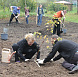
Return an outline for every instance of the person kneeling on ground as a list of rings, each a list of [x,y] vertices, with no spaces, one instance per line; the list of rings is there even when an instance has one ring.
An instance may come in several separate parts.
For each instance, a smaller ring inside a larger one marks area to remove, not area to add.
[[[35,38],[33,34],[31,33],[30,33],[25,35],[25,39],[24,39],[20,41],[16,43],[18,44],[13,44],[12,49],[13,47],[13,51],[16,51],[15,56],[15,62],[20,62],[19,57],[24,61],[27,61],[33,57],[36,52],[38,52],[37,59],[38,61],[40,57],[39,45],[35,42]],[[25,54],[25,56],[22,55]]]
[[[41,60],[38,61],[39,64],[43,64],[50,61],[56,61],[56,60],[59,60],[60,58],[62,58],[65,60],[62,64],[63,67],[67,69],[70,70],[69,74],[72,74],[75,73],[78,70],[78,44],[75,43],[75,42],[72,42],[71,40],[61,40],[59,41],[57,40],[58,39],[58,35],[52,35],[51,41],[53,45],[53,48],[52,50],[49,54],[45,59]],[[59,55],[58,56],[54,57],[57,51],[59,52]],[[54,57],[54,58],[53,58]]]

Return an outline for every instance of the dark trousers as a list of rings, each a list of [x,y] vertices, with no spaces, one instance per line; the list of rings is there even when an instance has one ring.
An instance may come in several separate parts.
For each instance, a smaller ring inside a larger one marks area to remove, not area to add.
[[[66,61],[65,60],[62,64],[63,67],[71,71],[77,64],[78,60],[78,54],[75,53],[75,54],[70,63]]]
[[[11,17],[9,23],[11,23],[11,22],[16,15],[17,17],[17,14],[11,14]],[[18,18],[15,18],[16,22],[18,22]]]
[[[27,52],[23,51],[20,55],[19,50],[19,46],[16,44],[15,43],[12,47],[15,52],[16,50],[15,57],[15,62],[18,61],[19,61],[19,56],[22,60],[29,59],[31,59],[38,50],[36,49],[29,49],[25,51]],[[24,54],[26,55],[24,57],[26,58],[22,59],[21,55]],[[40,53],[39,51],[37,58],[38,60],[40,57]]]
[[[56,29],[57,31],[57,35],[60,36],[60,24],[55,24],[53,30],[53,34],[55,34],[56,33]]]

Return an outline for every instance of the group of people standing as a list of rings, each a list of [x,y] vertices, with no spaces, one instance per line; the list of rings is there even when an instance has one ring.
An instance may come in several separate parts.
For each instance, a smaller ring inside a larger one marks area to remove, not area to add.
[[[15,6],[11,6],[10,8],[12,13],[11,16],[9,23],[10,25],[12,20],[15,16],[16,22],[16,23],[20,23],[18,22],[18,18],[20,14],[20,8],[22,7],[18,6],[20,7]],[[44,13],[43,10],[42,5],[40,4],[37,10],[37,19],[38,17],[37,25],[40,26],[41,26],[42,21],[42,17]],[[29,15],[29,7],[24,7],[25,11],[25,15],[26,23],[29,24],[29,19],[28,21]]]
[[[37,54],[37,56],[36,57],[39,64],[47,64],[45,63],[51,61],[56,61],[60,59],[61,58],[63,58],[65,60],[62,64],[63,67],[71,71],[69,72],[70,74],[75,73],[78,69],[78,44],[69,40],[62,40],[58,41],[58,39],[60,35],[60,23],[61,23],[60,19],[63,17],[64,20],[65,18],[66,10],[62,10],[64,11],[59,11],[55,14],[53,16],[53,22],[55,22],[53,32],[53,34],[51,38],[51,42],[53,46],[52,50],[45,59],[41,60],[40,59],[40,48],[36,41],[35,42],[35,38],[33,34],[32,33],[26,34],[24,39],[20,41],[15,44],[14,43],[12,47],[14,52],[15,51],[16,51],[15,56],[15,62],[20,62],[20,58],[21,59],[26,62],[27,61],[31,59],[35,54],[36,52]],[[18,22],[18,17],[20,14],[20,7],[12,6],[11,5],[11,10],[12,12],[11,17],[9,23],[9,25],[14,17],[15,17],[16,21],[17,24]],[[44,13],[43,10],[43,9],[41,4],[38,8],[37,13],[38,18],[37,25],[40,26],[41,26],[42,21],[42,17]],[[25,8],[25,14],[26,22],[28,25],[29,21],[28,23],[29,12],[29,8],[25,7],[24,10]],[[55,55],[57,52],[58,50],[59,56],[58,54],[55,58]],[[57,29],[57,35],[55,35],[56,31]],[[12,10],[13,7],[13,12]],[[26,55],[23,55],[24,54]]]

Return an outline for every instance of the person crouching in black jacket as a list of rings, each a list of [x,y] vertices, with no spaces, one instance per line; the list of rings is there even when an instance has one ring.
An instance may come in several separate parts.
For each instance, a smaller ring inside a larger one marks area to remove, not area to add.
[[[41,60],[38,61],[39,64],[43,64],[50,61],[56,61],[60,59],[61,58],[63,58],[65,60],[62,64],[63,67],[71,71],[68,73],[71,74],[75,73],[78,69],[78,44],[69,40],[62,40],[58,41],[58,35],[52,35],[51,41],[53,45],[53,49],[52,50],[49,54],[45,59]],[[58,54],[56,57],[54,57],[57,51],[59,52],[59,56]]]
[[[22,41],[17,42],[17,44],[13,44],[12,49],[13,47],[13,51],[16,51],[15,56],[15,62],[20,62],[19,57],[24,61],[27,61],[33,57],[36,52],[38,52],[37,59],[41,58],[40,57],[40,51],[38,51],[39,49],[39,45],[35,42],[35,38],[33,34],[31,33],[27,34],[26,34],[24,39],[20,40]],[[25,56],[22,55],[25,54]]]

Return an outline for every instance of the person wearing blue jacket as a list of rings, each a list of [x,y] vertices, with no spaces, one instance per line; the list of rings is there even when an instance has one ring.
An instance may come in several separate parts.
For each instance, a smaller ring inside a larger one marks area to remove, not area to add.
[[[38,18],[37,25],[40,27],[42,23],[42,17],[44,13],[43,10],[41,3],[38,8],[38,13],[37,11],[38,15],[37,13]]]
[[[63,58],[65,60],[62,64],[63,67],[69,70],[70,70],[69,74],[72,74],[76,72],[77,70],[78,72],[78,44],[70,40],[62,40],[58,41],[58,35],[52,35],[51,41],[53,45],[52,51],[50,52],[46,58],[40,61],[39,59],[38,63],[40,64],[43,64],[50,61],[56,61],[60,59],[61,58]],[[59,53],[56,57],[55,54],[58,52]],[[54,58],[54,56],[55,56],[55,57]]]
[[[41,57],[40,56],[39,45],[35,42],[35,38],[33,34],[31,33],[27,34],[26,34],[24,39],[23,39],[15,44],[14,43],[12,47],[14,52],[15,51],[16,51],[15,56],[15,62],[20,62],[20,58],[19,60],[20,57],[23,61],[27,61],[33,57],[36,52],[37,54],[37,58],[36,56],[37,60]],[[22,55],[25,54],[25,56]]]
[[[12,13],[11,16],[9,23],[9,25],[15,16],[16,22],[17,24],[18,22],[18,17],[20,14],[20,8],[22,7],[18,6],[20,7],[15,6],[11,6],[10,8]]]

